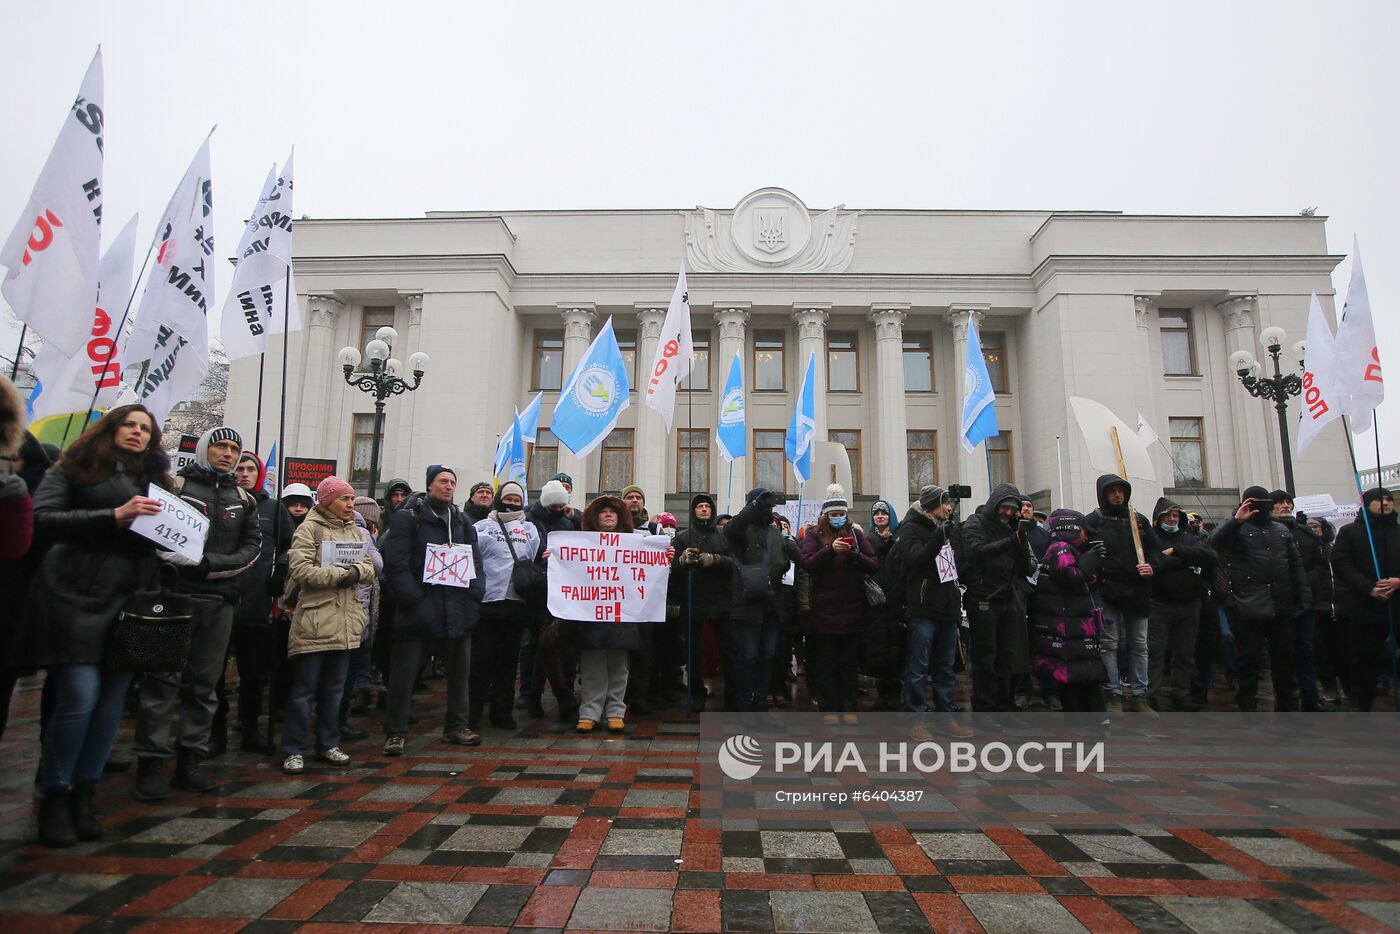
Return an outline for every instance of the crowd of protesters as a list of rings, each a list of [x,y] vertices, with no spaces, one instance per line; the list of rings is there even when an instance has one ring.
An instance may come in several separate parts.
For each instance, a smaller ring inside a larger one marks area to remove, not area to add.
[[[543,719],[547,683],[556,716],[580,733],[625,733],[628,718],[664,705],[752,712],[793,707],[799,671],[806,677],[805,699],[830,722],[848,721],[862,704],[877,710],[957,712],[956,671],[969,673],[971,711],[1012,712],[1040,703],[1055,711],[1145,714],[1204,709],[1219,664],[1240,711],[1255,711],[1266,652],[1276,711],[1370,710],[1390,671],[1390,601],[1400,583],[1400,534],[1390,490],[1368,489],[1357,521],[1341,528],[1294,513],[1290,493],[1249,486],[1234,513],[1208,533],[1199,516],[1161,498],[1147,516],[1133,509],[1131,484],[1114,474],[1098,478],[1096,509],[1043,511],[1006,483],[963,519],[949,490],[928,485],[904,512],[882,499],[860,523],[843,488],[830,486],[813,522],[794,529],[775,492],[756,487],[735,515],[719,515],[714,496],[696,494],[683,525],[671,513],[649,514],[639,486],[571,508],[572,477],[556,474],[531,504],[520,484],[476,482],[458,507],[458,476],[449,466],[429,466],[422,492],[395,478],[377,503],[337,476],[267,495],[265,466],[233,427],[218,426],[200,437],[192,462],[172,477],[158,424],[140,404],[113,407],[64,451],[48,451],[23,429],[25,411],[12,383],[0,382],[0,579],[10,611],[0,625],[0,736],[16,679],[42,669],[41,754],[35,781],[41,842],[59,847],[102,836],[93,798],[102,776],[136,765],[132,793],[144,802],[218,787],[206,763],[224,753],[231,729],[244,752],[279,755],[285,773],[300,774],[309,755],[332,767],[348,765],[374,706],[383,710],[381,756],[402,757],[409,746],[415,694],[439,674],[445,678],[444,743],[477,746],[483,717],[496,729],[516,730],[518,709]],[[651,625],[559,618],[545,607],[551,535],[568,530],[663,536],[671,566],[667,619]],[[178,669],[134,672],[111,661],[118,630],[149,592],[176,594],[190,606]],[[132,531],[133,521],[162,512],[152,486],[180,498],[209,523],[201,559],[193,562]],[[469,547],[473,571],[465,587],[429,583],[428,554]],[[124,714],[136,720],[131,756],[114,747]],[[225,683],[231,656],[238,685],[232,708]],[[950,717],[945,732],[970,736],[966,723]]]

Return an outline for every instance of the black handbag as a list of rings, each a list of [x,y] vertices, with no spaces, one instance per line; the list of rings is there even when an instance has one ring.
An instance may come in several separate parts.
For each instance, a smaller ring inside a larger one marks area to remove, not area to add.
[[[1240,619],[1248,621],[1261,621],[1273,619],[1276,615],[1270,589],[1266,586],[1251,590],[1243,594],[1235,592],[1228,597],[1229,605]]]
[[[508,531],[498,517],[497,522],[512,556],[513,564],[511,575],[511,586],[517,596],[529,606],[543,606],[546,601],[546,573],[533,561],[521,561],[518,557]]]
[[[142,673],[179,672],[184,669],[190,651],[192,621],[194,613],[192,599],[169,588],[158,575],[154,588],[138,590],[129,596],[118,613],[116,625],[107,649],[106,666],[112,670]]]
[[[742,597],[746,600],[757,601],[771,597],[774,593],[769,565],[769,548],[767,527],[760,531],[763,537],[760,561],[758,565],[741,565],[739,569],[739,577]]]

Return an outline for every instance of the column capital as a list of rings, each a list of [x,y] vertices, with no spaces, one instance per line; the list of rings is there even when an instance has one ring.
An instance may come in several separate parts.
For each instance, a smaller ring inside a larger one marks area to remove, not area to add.
[[[566,341],[572,338],[581,338],[587,341],[590,337],[592,323],[596,315],[594,303],[572,302],[570,303],[558,303],[557,307],[564,321]]]
[[[955,340],[966,340],[969,323],[979,325],[990,310],[990,304],[977,304],[960,303],[949,306],[949,321],[954,333]]]
[[[1158,297],[1147,295],[1134,295],[1134,310],[1137,327],[1144,330],[1151,326],[1151,318],[1158,308]]]
[[[329,328],[334,326],[336,317],[346,306],[344,302],[331,294],[314,294],[308,296],[309,326]]]
[[[639,338],[643,340],[650,339],[658,339],[667,313],[667,307],[659,307],[653,303],[637,303],[635,307],[639,325]]]
[[[744,336],[744,330],[750,318],[749,303],[726,303],[716,305],[714,316],[718,328],[720,340],[735,340],[742,341]]]
[[[1226,332],[1242,328],[1253,328],[1258,310],[1258,295],[1246,295],[1229,298],[1215,305],[1223,316]]]
[[[875,326],[877,340],[902,340],[902,328],[910,309],[910,305],[906,303],[872,303],[868,316]]]
[[[421,325],[423,305],[423,292],[401,294],[400,298],[407,308],[409,319],[409,326],[412,327]]]
[[[798,327],[799,340],[824,339],[826,325],[829,319],[831,303],[825,303],[805,302],[807,303],[794,303],[792,317]]]

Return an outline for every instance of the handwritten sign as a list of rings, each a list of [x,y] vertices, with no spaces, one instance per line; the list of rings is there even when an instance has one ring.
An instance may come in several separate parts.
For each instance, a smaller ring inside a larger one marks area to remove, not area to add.
[[[357,565],[362,561],[368,550],[368,543],[362,540],[353,542],[341,541],[322,541],[321,567],[349,567]]]
[[[176,553],[196,563],[202,559],[209,523],[205,516],[173,493],[151,484],[146,495],[162,502],[162,511],[154,515],[137,517],[130,527],[132,531],[158,544],[162,549]]]
[[[936,556],[936,566],[938,571],[940,583],[956,582],[958,575],[954,551],[951,543],[945,543]]]
[[[475,570],[473,553],[471,545],[428,544],[426,550],[422,583],[464,588],[469,588],[475,577]]]
[[[549,537],[548,582],[548,609],[553,616],[567,620],[637,623],[661,623],[666,619],[665,600],[670,571],[667,551],[672,541],[667,536],[646,536],[624,533],[580,532],[552,532]]]

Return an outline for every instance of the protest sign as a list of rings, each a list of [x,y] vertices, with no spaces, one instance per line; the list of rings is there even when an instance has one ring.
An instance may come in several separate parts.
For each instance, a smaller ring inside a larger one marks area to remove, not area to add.
[[[194,457],[199,438],[191,435],[182,435],[179,442],[176,455],[174,459],[174,473],[178,475],[182,469],[194,463]]]
[[[1355,520],[1360,510],[1359,504],[1355,502],[1337,504],[1331,494],[1318,494],[1297,496],[1294,501],[1295,514],[1304,513],[1311,518],[1324,519],[1337,528],[1349,524]]]
[[[797,530],[809,524],[813,524],[819,519],[821,502],[816,500],[794,500],[774,506],[774,513],[783,516],[788,519],[795,537]]]
[[[154,515],[137,517],[131,525],[132,531],[156,543],[165,550],[174,552],[195,563],[201,561],[208,530],[208,520],[196,509],[172,493],[151,483],[146,496],[161,501],[162,511]]]
[[[283,484],[302,483],[314,491],[319,483],[326,478],[335,475],[337,463],[335,459],[288,457],[285,461],[285,475],[282,479]]]
[[[665,603],[670,566],[667,550],[672,541],[666,536],[646,536],[628,533],[575,532],[552,532],[549,537],[548,580],[548,609],[553,616],[567,620],[638,623],[659,623],[665,621]]]
[[[337,541],[322,541],[321,567],[349,567],[359,564],[364,557],[368,550],[368,543],[362,540],[353,542]]]
[[[936,556],[936,566],[938,571],[940,583],[948,583],[955,582],[958,577],[955,556],[951,543],[945,543]]]
[[[474,559],[471,545],[446,545],[429,543],[426,549],[423,576],[423,583],[465,588],[470,586],[475,577]]]

